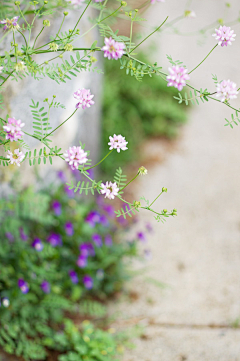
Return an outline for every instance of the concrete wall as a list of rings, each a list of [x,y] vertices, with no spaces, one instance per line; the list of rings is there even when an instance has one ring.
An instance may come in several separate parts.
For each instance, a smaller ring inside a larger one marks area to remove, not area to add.
[[[86,144],[86,149],[91,151],[90,158],[96,161],[99,156],[101,99],[101,94],[102,74],[93,73],[92,71],[83,71],[75,78],[59,85],[51,79],[47,78],[37,81],[30,77],[18,82],[9,81],[6,85],[4,93],[6,107],[0,116],[4,117],[8,114],[22,120],[25,124],[24,130],[30,133],[33,133],[31,112],[29,106],[32,100],[41,102],[46,98],[52,99],[52,95],[56,95],[56,101],[60,102],[66,106],[66,109],[51,109],[50,125],[54,128],[68,117],[75,110],[76,99],[73,98],[73,92],[80,88],[89,88],[94,95],[95,104],[89,109],[79,109],[75,115],[61,128],[54,134],[52,145],[60,147],[65,150],[70,146],[79,145],[79,140]],[[37,45],[39,46],[49,41],[49,35],[56,35],[62,19],[62,15],[54,19],[50,19],[51,23],[50,27],[45,29],[39,39]],[[94,29],[84,37],[74,42],[74,47],[89,47],[95,40],[99,39],[98,30]],[[65,162],[57,158],[53,158],[53,166],[47,165],[41,165],[39,171],[45,177],[50,177],[52,169],[61,169],[65,167]],[[78,8],[78,10],[70,11],[63,26],[62,30],[67,31],[73,28],[81,12]],[[78,27],[81,35],[93,25],[86,19],[97,15],[96,10],[90,9],[82,19]],[[11,177],[12,172],[16,171],[16,166],[0,168],[0,178],[1,182],[8,182]],[[24,173],[24,183],[31,182],[33,172],[27,162],[21,166],[21,173]],[[25,135],[23,140],[28,143],[32,149],[41,148],[41,143]],[[93,55],[99,60],[94,64],[102,69],[102,53]],[[38,55],[37,62],[40,63],[46,60],[46,55]],[[3,52],[7,45],[12,40],[8,38],[6,42],[1,46],[0,51]],[[41,29],[42,19],[37,26]],[[21,44],[21,40],[17,39],[17,43]],[[59,64],[61,59],[56,59]],[[38,28],[34,29],[38,34]],[[67,53],[68,58],[71,53]]]

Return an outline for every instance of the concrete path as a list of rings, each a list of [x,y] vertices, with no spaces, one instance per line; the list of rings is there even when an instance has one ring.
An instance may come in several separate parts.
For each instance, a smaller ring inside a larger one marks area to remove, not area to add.
[[[163,186],[168,188],[168,193],[161,196],[155,204],[157,210],[178,208],[178,218],[168,219],[166,225],[158,224],[149,213],[142,213],[140,222],[133,231],[144,230],[145,223],[150,220],[154,226],[154,233],[148,237],[148,247],[152,249],[153,256],[145,273],[135,278],[129,286],[130,290],[135,292],[135,300],[121,302],[116,306],[122,319],[115,327],[124,327],[135,324],[145,325],[144,337],[135,339],[136,349],[126,352],[122,361],[240,361],[240,329],[230,327],[240,319],[240,126],[233,129],[224,126],[224,118],[230,118],[231,111],[224,105],[214,102],[191,108],[190,121],[184,128],[177,142],[171,151],[166,155],[160,140],[148,145],[148,155],[157,154],[166,160],[149,168],[149,175],[141,178],[138,183],[136,193],[139,197],[143,195],[152,201]],[[236,40],[231,47],[225,48],[218,47],[205,63],[190,76],[193,85],[214,91],[215,87],[210,73],[218,74],[219,79],[231,79],[240,86],[239,60],[240,56],[240,25],[233,27],[237,35]],[[160,37],[157,59],[166,70],[165,54],[171,54],[174,59],[181,59],[191,69],[202,60],[215,43],[211,35],[201,47],[197,46],[196,38],[169,35]],[[196,11],[198,17],[194,20],[185,20],[185,30],[195,30],[222,16],[224,1],[203,0],[193,2],[192,10]],[[173,18],[181,13],[185,2],[177,0],[166,0],[166,4],[156,3],[147,15],[156,26],[170,11]],[[232,1],[233,7],[229,19],[234,19],[239,9],[237,5],[238,1]],[[162,289],[153,283],[162,282],[167,286]],[[233,104],[239,108],[239,97]]]

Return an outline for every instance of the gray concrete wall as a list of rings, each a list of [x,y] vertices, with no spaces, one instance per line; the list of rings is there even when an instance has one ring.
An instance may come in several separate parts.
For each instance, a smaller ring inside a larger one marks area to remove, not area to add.
[[[20,82],[10,81],[6,84],[4,94],[6,107],[0,116],[4,117],[8,114],[22,120],[25,124],[24,130],[30,133],[33,133],[31,112],[29,106],[32,100],[41,102],[46,98],[52,99],[52,95],[56,95],[56,101],[65,105],[67,109],[51,109],[50,125],[54,128],[66,119],[75,110],[76,99],[73,98],[73,92],[80,88],[89,88],[94,96],[95,104],[89,109],[79,109],[75,115],[62,127],[58,130],[52,138],[52,145],[60,147],[65,151],[70,146],[79,145],[79,140],[86,144],[86,149],[91,151],[90,157],[94,162],[98,159],[100,135],[101,91],[102,75],[91,71],[83,71],[75,78],[59,85],[54,81],[49,78],[43,78],[39,82],[29,77]],[[50,19],[51,23],[50,27],[45,29],[39,39],[37,45],[39,46],[49,41],[49,35],[55,35],[57,32],[62,20],[62,15],[54,19]],[[74,47],[89,47],[93,42],[99,38],[97,29],[94,29],[85,36],[74,42]],[[47,165],[41,165],[39,171],[46,178],[50,177],[51,169],[61,169],[65,167],[65,163],[57,157],[53,159],[53,166]],[[66,18],[62,30],[67,31],[73,28],[83,8],[68,12],[70,13]],[[88,21],[88,17],[96,16],[97,12],[93,9],[88,10],[79,25],[80,35],[87,31],[93,25]],[[0,167],[0,179],[3,181],[9,181],[12,173],[16,170],[17,166],[12,166],[6,168]],[[21,167],[21,173],[25,173],[25,183],[31,182],[33,173],[26,161]],[[33,149],[40,149],[42,144],[36,140],[24,135],[24,141]],[[98,68],[102,68],[102,54],[93,53],[98,60],[95,64]],[[35,59],[39,64],[47,59],[46,55],[39,56]],[[0,49],[2,53],[11,39],[12,38],[8,38]],[[42,19],[39,23],[35,30],[37,34],[42,24]],[[71,53],[64,54],[64,58],[69,57]],[[21,40],[17,38],[17,42],[21,45]],[[62,62],[58,58],[57,62]]]

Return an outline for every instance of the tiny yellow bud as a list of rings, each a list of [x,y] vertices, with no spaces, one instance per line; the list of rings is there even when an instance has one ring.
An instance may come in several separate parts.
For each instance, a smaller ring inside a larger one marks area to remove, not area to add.
[[[64,16],[67,16],[69,14],[67,13],[69,12],[65,11],[63,12]]]
[[[43,24],[45,27],[49,27],[50,25],[50,21],[48,20],[43,20]]]
[[[20,1],[15,1],[15,5],[18,6],[20,5]]]
[[[126,7],[127,6],[127,2],[125,1],[121,1],[121,6]]]

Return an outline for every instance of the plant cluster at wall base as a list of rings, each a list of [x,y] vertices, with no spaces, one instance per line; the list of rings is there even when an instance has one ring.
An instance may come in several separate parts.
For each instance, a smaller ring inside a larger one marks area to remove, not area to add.
[[[115,218],[113,207],[99,198],[87,203],[66,186],[64,173],[59,172],[58,177],[48,188],[37,192],[29,188],[0,200],[0,237],[1,241],[0,254],[1,271],[0,276],[0,344],[4,351],[29,359],[46,359],[49,348],[60,351],[59,360],[111,360],[110,355],[116,353],[116,343],[106,331],[96,330],[85,322],[80,328],[66,319],[66,310],[74,320],[74,315],[85,314],[101,317],[105,315],[105,307],[101,302],[108,296],[120,290],[129,276],[127,268],[132,257],[139,257],[137,250],[137,239],[123,242],[123,235],[130,225],[123,217]]]
[[[112,164],[118,163],[121,167],[129,162],[139,160],[139,149],[142,144],[141,141],[147,137],[152,136],[163,136],[168,138],[172,138],[176,136],[180,125],[184,124],[187,120],[187,108],[183,106],[179,106],[172,96],[177,96],[178,92],[175,88],[166,87],[166,82],[161,78],[156,76],[152,77],[144,77],[143,82],[136,82],[136,79],[125,74],[121,70],[118,63],[113,61],[105,61],[104,65],[105,69],[104,78],[103,104],[102,127],[103,147],[102,152],[106,155],[108,135],[109,133],[124,134],[129,141],[129,148],[127,153],[113,154],[102,163],[102,170],[108,173],[112,171]],[[149,63],[141,53],[140,57],[144,62]]]

